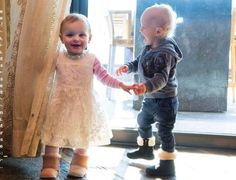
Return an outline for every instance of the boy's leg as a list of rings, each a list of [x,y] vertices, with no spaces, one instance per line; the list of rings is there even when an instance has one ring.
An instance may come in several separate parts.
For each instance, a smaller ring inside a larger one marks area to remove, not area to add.
[[[127,157],[131,159],[136,159],[140,158],[143,159],[150,160],[154,159],[154,155],[153,151],[155,144],[155,138],[154,136],[150,138],[146,138],[144,139],[139,136],[137,138],[137,143],[139,147],[138,149],[131,152],[129,152],[127,153]]]
[[[148,176],[159,177],[168,177],[175,176],[175,167],[174,160],[176,159],[177,151],[171,152],[167,152],[160,149],[158,153],[159,158],[160,160],[158,165],[154,166],[153,166],[146,168],[146,173]]]
[[[150,160],[154,159],[154,154],[153,152],[155,144],[155,138],[152,134],[152,127],[151,125],[155,122],[153,118],[153,112],[152,114],[153,108],[153,101],[147,102],[149,100],[145,100],[145,101],[142,106],[142,108],[139,114],[138,115],[137,120],[139,127],[138,129],[139,135],[137,138],[137,143],[139,147],[138,149],[127,153],[127,157],[131,159],[136,159],[140,158]]]
[[[43,165],[40,174],[40,178],[42,179],[47,178],[45,179],[52,178],[56,178],[58,176],[60,165],[60,161],[59,148],[57,147],[50,146],[46,146],[45,149],[45,154],[43,156]]]
[[[84,177],[87,171],[87,167],[88,159],[87,150],[83,149],[76,149],[74,152],[72,160],[70,166],[70,168],[68,176],[71,177],[81,178]]]
[[[157,129],[158,127],[158,135],[160,138],[161,144],[161,148],[159,151],[159,155],[160,161],[158,165],[159,166],[152,166],[147,168],[146,170],[146,174],[150,176],[160,177],[169,176],[175,176],[175,166],[174,161],[176,157],[175,142],[175,138],[173,132],[172,133],[174,126],[177,112],[178,108],[178,99],[176,97],[172,98],[164,99],[160,100],[157,114],[158,118]]]

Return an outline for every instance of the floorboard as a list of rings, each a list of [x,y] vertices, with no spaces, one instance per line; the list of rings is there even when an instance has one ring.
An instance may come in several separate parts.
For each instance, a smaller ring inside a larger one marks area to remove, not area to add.
[[[202,149],[188,148],[183,148],[181,147],[177,148],[178,152],[178,156],[176,160],[176,177],[162,178],[154,178],[146,177],[145,172],[145,168],[150,165],[154,165],[158,162],[157,158],[151,161],[143,160],[131,160],[126,157],[126,153],[132,149],[110,146],[105,147],[95,147],[90,150],[89,168],[86,177],[80,179],[85,180],[154,180],[152,179],[161,180],[232,180],[236,179],[235,165],[236,159],[236,152],[231,150]],[[5,158],[2,162],[0,173],[0,180],[35,180],[39,179],[39,173],[42,161],[40,157],[35,158]],[[59,180],[71,180],[66,176],[70,165],[66,161],[61,161],[61,166]]]

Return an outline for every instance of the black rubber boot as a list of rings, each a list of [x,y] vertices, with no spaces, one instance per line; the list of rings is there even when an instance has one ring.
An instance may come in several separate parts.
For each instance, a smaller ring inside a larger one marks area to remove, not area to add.
[[[174,160],[160,160],[159,166],[157,166],[159,167],[153,166],[146,168],[146,174],[147,176],[158,177],[168,177],[175,176],[175,167]]]
[[[149,146],[148,141],[150,140],[148,139],[143,139],[143,146],[139,146],[139,149],[131,152],[127,153],[127,157],[131,159],[139,159],[139,158],[148,160],[152,160],[154,159],[154,155],[153,150],[154,150],[154,146]]]

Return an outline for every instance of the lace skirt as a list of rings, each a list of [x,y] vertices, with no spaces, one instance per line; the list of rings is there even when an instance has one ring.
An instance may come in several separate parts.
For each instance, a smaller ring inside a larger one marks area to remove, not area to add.
[[[87,148],[94,145],[105,145],[109,144],[112,134],[106,115],[100,103],[98,102],[96,93],[92,91],[85,91],[77,88],[77,89],[60,88],[56,90],[50,101],[46,118],[42,130],[42,144],[60,147],[77,148]]]

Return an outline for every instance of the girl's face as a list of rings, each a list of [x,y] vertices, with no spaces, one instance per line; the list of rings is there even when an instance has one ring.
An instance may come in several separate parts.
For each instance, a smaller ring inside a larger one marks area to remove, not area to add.
[[[63,25],[62,32],[60,35],[61,40],[63,44],[64,44],[69,54],[74,55],[79,55],[83,53],[84,49],[86,49],[88,44],[90,40],[90,35],[84,22],[79,20],[72,22],[67,22]]]

